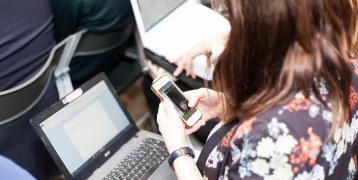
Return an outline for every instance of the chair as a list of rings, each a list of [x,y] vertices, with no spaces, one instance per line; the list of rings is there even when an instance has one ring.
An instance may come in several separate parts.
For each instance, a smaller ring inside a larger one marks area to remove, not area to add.
[[[49,57],[43,67],[30,79],[20,85],[5,91],[0,92],[0,125],[8,123],[18,118],[31,110],[39,101],[45,93],[53,75],[56,80],[56,84],[60,99],[74,90],[72,84],[69,74],[70,68],[69,66],[71,61],[74,57],[83,57],[101,54],[114,50],[130,37],[132,30],[130,28],[124,31],[125,35],[123,36],[122,32],[112,32],[98,35],[90,33],[86,30],[81,31],[75,34],[70,36],[56,45],[51,51]],[[114,85],[118,93],[122,92],[132,84],[136,79],[140,77],[142,73],[142,69],[139,60],[132,63],[125,62],[114,68],[112,72],[109,75],[110,80]],[[123,72],[130,72],[124,75]]]
[[[61,61],[56,72],[56,76],[58,89],[62,89],[60,95],[62,97],[72,91],[73,87],[69,84],[77,79],[72,76],[78,75],[77,72],[81,73],[83,67],[88,65],[88,60],[96,61],[97,59],[113,59],[113,57],[123,53],[119,51],[132,35],[133,30],[133,26],[131,25],[118,31],[106,32],[107,33],[96,34],[83,30],[76,33],[70,36],[68,41],[72,51],[64,52],[64,57]],[[142,75],[142,69],[139,61],[135,59],[117,61],[121,58],[117,58],[116,62],[112,62],[114,67],[107,73],[109,79],[119,94],[126,90],[132,83]],[[89,77],[94,76],[97,72],[92,70],[84,73]],[[69,65],[79,61],[82,63],[77,68]],[[72,82],[71,82],[70,77],[71,75]]]
[[[48,88],[49,84],[53,77],[57,78],[56,79],[56,84],[61,84],[61,86],[57,86],[60,97],[64,96],[63,92],[67,89],[71,89],[72,85],[69,79],[60,75],[64,72],[68,71],[68,69],[62,67],[67,67],[65,59],[68,59],[73,52],[73,46],[78,43],[78,39],[72,36],[67,38],[53,47],[48,58],[42,68],[31,78],[25,82],[17,86],[12,88],[5,91],[0,92],[0,126],[15,120],[31,110],[41,99]],[[57,82],[64,82],[62,84]]]
[[[50,82],[55,68],[55,62],[52,57],[55,55],[51,50],[50,56],[47,60],[45,64],[40,70],[40,71],[31,78],[24,83],[20,85],[5,91],[0,92],[0,125],[3,125],[17,119],[18,118],[28,112],[38,103],[45,93]]]

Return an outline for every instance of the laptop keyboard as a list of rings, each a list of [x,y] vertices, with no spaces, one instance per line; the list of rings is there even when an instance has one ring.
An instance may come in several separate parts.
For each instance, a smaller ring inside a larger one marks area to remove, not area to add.
[[[145,138],[141,143],[136,149],[132,152],[112,170],[105,176],[104,180],[131,179],[145,179],[149,178],[152,173],[163,163],[168,156],[168,153],[164,142],[156,139],[150,138]]]

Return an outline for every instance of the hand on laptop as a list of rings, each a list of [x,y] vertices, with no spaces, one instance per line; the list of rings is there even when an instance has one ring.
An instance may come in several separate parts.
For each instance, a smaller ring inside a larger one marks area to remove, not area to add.
[[[188,76],[190,75],[193,79],[197,78],[195,73],[192,69],[192,64],[194,59],[199,56],[202,55],[206,56],[207,62],[209,67],[212,66],[211,60],[212,50],[213,47],[218,44],[226,44],[227,36],[227,34],[224,34],[218,37],[214,37],[208,38],[200,42],[189,50],[186,54],[178,58],[169,60],[171,63],[175,63],[179,67],[174,71],[173,75],[175,76],[179,76],[184,70],[186,71],[186,75]]]
[[[195,58],[196,57],[200,55],[205,55],[209,61],[211,54],[211,44],[208,42],[201,42],[201,43],[192,48],[191,49],[191,50],[184,55],[176,59],[170,60],[168,60],[172,63],[176,63],[177,64],[177,68],[174,72],[173,75],[175,76],[179,76],[184,70],[186,71],[186,75],[189,76],[189,75],[194,79],[196,78],[196,74],[195,73],[192,69],[192,62]]]

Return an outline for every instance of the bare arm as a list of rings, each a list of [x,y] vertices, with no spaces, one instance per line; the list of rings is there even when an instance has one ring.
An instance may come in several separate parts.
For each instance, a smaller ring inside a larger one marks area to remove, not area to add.
[[[199,171],[194,160],[191,157],[187,156],[183,156],[179,157],[175,160],[173,165],[178,179],[181,180],[189,180],[187,179],[194,180],[201,180],[203,179],[202,176]]]

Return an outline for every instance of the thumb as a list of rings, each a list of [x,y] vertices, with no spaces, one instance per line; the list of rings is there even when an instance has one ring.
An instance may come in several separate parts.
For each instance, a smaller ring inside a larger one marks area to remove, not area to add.
[[[175,58],[177,59],[169,59],[168,61],[171,63],[176,63],[177,62],[179,58]]]
[[[185,65],[186,64],[180,63],[179,63],[176,69],[173,73],[174,76],[178,76],[182,73],[180,72],[183,72]]]
[[[188,99],[189,103],[188,104],[189,107],[193,107],[196,106],[199,101],[201,97],[201,94],[198,93],[198,90],[190,90],[192,91],[188,91],[184,92],[184,94]]]
[[[170,120],[170,122],[175,124],[178,125],[183,125],[184,127],[184,125],[179,114],[175,108],[174,104],[168,99],[164,99],[163,104],[163,106],[166,112],[167,116]]]
[[[197,105],[200,98],[201,97],[195,96],[197,97],[190,98],[188,104],[189,107],[195,107]]]

